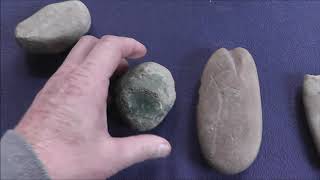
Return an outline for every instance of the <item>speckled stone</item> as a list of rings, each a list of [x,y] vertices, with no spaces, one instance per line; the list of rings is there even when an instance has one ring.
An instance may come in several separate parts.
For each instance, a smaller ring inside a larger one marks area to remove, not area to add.
[[[161,123],[168,113],[174,104],[176,98],[175,85],[174,80],[169,70],[159,64],[152,62],[147,62],[139,65],[130,70],[120,78],[116,90],[116,104],[122,118],[128,123],[130,127],[139,131],[145,131],[153,129]]]
[[[15,35],[17,40],[22,47],[31,53],[50,54],[62,52],[69,48],[78,41],[80,37],[87,33],[90,28],[91,24],[91,17],[88,8],[80,1],[72,0],[48,5],[41,9],[30,17],[24,20],[18,24],[15,31]]]
[[[262,136],[262,116],[260,92],[258,77],[256,67],[253,58],[247,50],[242,48],[238,48],[231,50],[221,48],[212,55],[206,65],[201,80],[201,86],[199,92],[199,100],[197,116],[198,136],[203,154],[210,166],[224,174],[234,174],[242,172],[252,164],[256,157],[260,147]]]
[[[320,75],[316,76],[312,75],[305,75],[304,79],[303,96],[304,104],[307,117],[310,130],[312,135],[314,139],[314,142],[317,148],[319,156],[320,156]]]

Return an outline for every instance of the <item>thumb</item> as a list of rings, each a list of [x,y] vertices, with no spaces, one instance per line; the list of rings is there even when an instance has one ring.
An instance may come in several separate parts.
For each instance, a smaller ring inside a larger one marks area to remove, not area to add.
[[[123,138],[115,138],[115,143],[116,151],[119,152],[119,157],[117,157],[119,164],[121,168],[125,168],[130,166],[136,163],[144,161],[150,159],[165,157],[169,155],[171,151],[171,147],[168,141],[158,136],[152,135],[137,135],[139,136],[134,136]]]

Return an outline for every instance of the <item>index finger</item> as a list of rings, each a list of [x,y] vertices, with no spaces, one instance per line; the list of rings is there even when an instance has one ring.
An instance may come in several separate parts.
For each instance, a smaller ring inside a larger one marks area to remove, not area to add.
[[[142,57],[146,54],[146,47],[139,42],[131,38],[112,36],[103,36],[99,41],[86,58],[84,62],[81,64],[80,68],[84,68],[88,72],[90,76],[96,80],[108,80],[113,74],[123,58],[129,58],[134,59]]]

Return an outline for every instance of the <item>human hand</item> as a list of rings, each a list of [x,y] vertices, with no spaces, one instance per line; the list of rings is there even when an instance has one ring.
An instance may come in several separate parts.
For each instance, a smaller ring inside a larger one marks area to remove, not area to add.
[[[83,36],[71,51],[63,64],[49,80],[44,87],[38,94],[31,106],[15,129],[15,131],[24,137],[32,146],[39,158],[43,163],[52,179],[104,179],[133,164],[149,159],[164,157],[170,153],[171,147],[169,143],[163,138],[153,135],[142,135],[123,138],[115,138],[110,136],[107,129],[106,102],[108,95],[108,89],[111,77],[115,71],[122,71],[126,69],[128,65],[125,59],[130,58],[134,59],[144,56],[146,52],[146,48],[140,43],[133,39],[113,36],[105,36],[100,39],[90,36]]]

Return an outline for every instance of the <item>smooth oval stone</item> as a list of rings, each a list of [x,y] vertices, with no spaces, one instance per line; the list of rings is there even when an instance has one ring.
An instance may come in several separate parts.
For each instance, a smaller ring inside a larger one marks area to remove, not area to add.
[[[175,85],[174,80],[169,70],[159,64],[152,62],[146,62],[135,67],[122,76],[118,83],[116,90],[116,104],[122,118],[134,129],[141,131],[151,130],[160,124],[173,106],[176,98]]]
[[[31,53],[38,53],[42,54],[46,53],[50,54],[63,52],[79,40],[80,37],[87,33],[90,28],[91,24],[91,17],[88,8],[80,1],[76,1],[67,1],[59,3],[50,4],[41,9],[30,17],[19,23],[16,28],[15,35],[17,40],[22,47]]]
[[[316,76],[312,75],[305,75],[304,79],[303,96],[304,104],[307,117],[310,130],[312,135],[319,154],[320,156],[320,75]]]
[[[223,48],[221,48],[212,55],[206,65],[201,80],[201,86],[199,92],[199,100],[197,116],[198,135],[203,155],[211,166],[220,172],[226,174],[235,174],[243,171],[249,167],[255,159],[258,153],[260,147],[262,135],[262,116],[260,92],[258,77],[256,67],[253,58],[247,50],[242,48],[237,48],[229,51]]]

